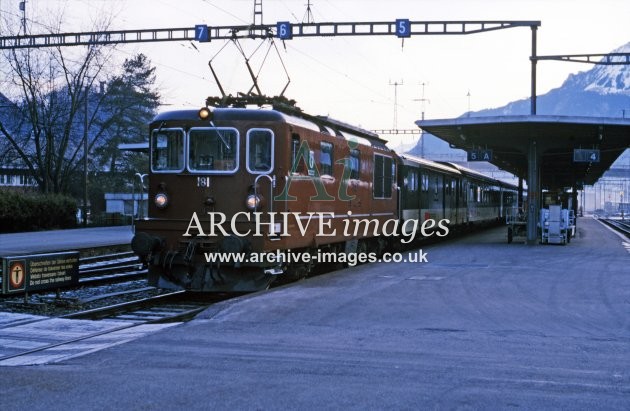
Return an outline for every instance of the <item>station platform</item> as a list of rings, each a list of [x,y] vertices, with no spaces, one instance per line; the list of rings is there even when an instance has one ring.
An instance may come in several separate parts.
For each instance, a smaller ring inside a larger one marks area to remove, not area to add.
[[[51,252],[74,250],[97,247],[111,246],[125,244],[130,244],[133,234],[131,226],[115,226],[113,227],[102,227],[44,231],[18,233],[0,234],[0,256],[46,253]]]
[[[507,244],[504,226],[422,247],[427,263],[378,263],[354,267],[217,304],[192,321],[107,349],[43,366],[2,367],[0,378],[2,403],[4,409],[230,409],[609,409],[630,410],[630,243],[591,218],[579,218],[576,236],[568,246]]]

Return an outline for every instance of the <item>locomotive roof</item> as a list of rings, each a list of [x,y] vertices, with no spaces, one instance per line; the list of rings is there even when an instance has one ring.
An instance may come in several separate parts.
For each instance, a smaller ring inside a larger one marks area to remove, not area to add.
[[[359,144],[376,146],[384,148],[386,141],[381,139],[376,133],[324,116],[312,116],[301,112],[300,116],[286,113],[276,109],[250,108],[217,107],[211,109],[213,114],[213,120],[220,121],[272,121],[285,123],[297,126],[347,139],[355,139]],[[157,114],[151,122],[172,121],[199,121],[198,110],[193,109],[167,111]]]

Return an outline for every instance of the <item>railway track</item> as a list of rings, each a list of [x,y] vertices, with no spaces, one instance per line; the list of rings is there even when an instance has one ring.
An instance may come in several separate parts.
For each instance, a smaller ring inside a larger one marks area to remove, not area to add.
[[[185,291],[178,291],[161,295],[123,303],[98,308],[65,315],[59,318],[73,319],[106,320],[127,321],[135,323],[161,323],[188,320],[201,311],[209,306],[212,302],[221,300],[197,301],[182,298],[186,295]]]
[[[625,220],[605,219],[599,219],[599,222],[600,221],[625,235],[625,236],[630,238],[630,222]]]
[[[131,340],[161,329],[187,321],[214,303],[227,299],[230,295],[223,295],[199,298],[193,298],[183,291],[152,297],[52,318],[34,318],[20,321],[0,327],[0,366],[27,365],[55,362],[93,352],[95,345],[104,348]],[[3,341],[18,341],[10,346],[3,346]]]
[[[92,285],[120,281],[127,281],[140,278],[144,278],[147,274],[147,269],[143,267],[136,255],[132,251],[98,256],[81,258],[79,261],[79,285]]]

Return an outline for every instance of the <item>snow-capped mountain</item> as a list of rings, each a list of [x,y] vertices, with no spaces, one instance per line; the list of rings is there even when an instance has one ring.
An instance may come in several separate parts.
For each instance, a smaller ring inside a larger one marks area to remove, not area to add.
[[[537,113],[543,115],[555,115],[607,117],[630,117],[630,65],[596,65],[589,70],[569,75],[561,87],[552,90],[545,94],[537,96]],[[525,115],[530,113],[530,102],[528,98],[509,103],[503,107],[478,111],[470,114],[472,116],[518,115]],[[612,52],[613,53],[630,52],[630,42]]]
[[[621,94],[630,95],[630,67],[627,65],[599,65],[586,72],[570,76],[565,82],[565,86],[586,91],[595,92],[601,94]],[[611,53],[630,53],[630,43],[629,43],[615,50]],[[625,58],[616,57],[612,57],[612,61],[625,61]]]
[[[569,75],[561,86],[537,97],[537,113],[541,115],[552,115],[630,118],[630,65],[595,65],[589,70]],[[408,152],[418,155],[424,153],[428,158],[445,156],[446,154],[464,156],[463,152],[459,150],[453,152],[446,143],[431,135],[424,135],[416,147]],[[502,107],[482,110],[464,114],[472,117],[487,116],[530,115],[530,98],[509,103]],[[630,42],[610,53],[630,53]]]

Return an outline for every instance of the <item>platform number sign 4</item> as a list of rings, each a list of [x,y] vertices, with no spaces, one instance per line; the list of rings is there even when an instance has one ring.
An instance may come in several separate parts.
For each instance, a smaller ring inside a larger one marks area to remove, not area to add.
[[[281,39],[282,40],[287,40],[292,39],[292,26],[290,22],[278,22],[276,27],[277,31],[277,37]]]
[[[209,30],[208,26],[204,25],[196,25],[195,28],[195,40],[201,42],[209,42],[210,40],[209,34]]]
[[[574,153],[573,160],[574,162],[587,163],[598,163],[600,160],[600,150],[596,149],[574,149]]]
[[[411,25],[409,19],[396,19],[395,24],[395,29],[397,37],[401,37],[403,38],[410,37],[411,35]]]

